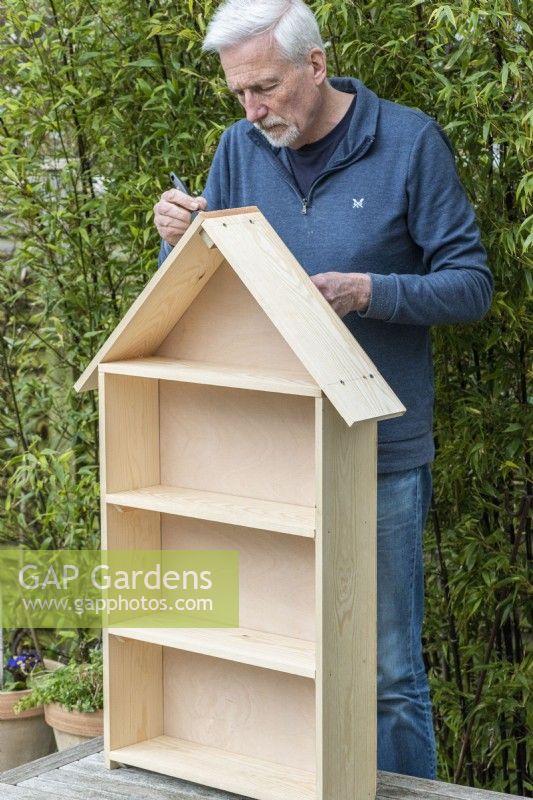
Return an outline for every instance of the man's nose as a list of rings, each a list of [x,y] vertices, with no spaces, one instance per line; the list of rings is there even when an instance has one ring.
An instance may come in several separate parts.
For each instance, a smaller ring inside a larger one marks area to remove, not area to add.
[[[264,119],[268,114],[268,110],[267,106],[251,94],[249,95],[245,95],[244,102],[244,106],[246,113],[246,117],[249,122],[254,123]]]

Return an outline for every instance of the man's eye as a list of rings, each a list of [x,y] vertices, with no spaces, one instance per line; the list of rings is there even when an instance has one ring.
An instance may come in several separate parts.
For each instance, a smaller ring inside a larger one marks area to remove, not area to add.
[[[267,94],[273,91],[277,88],[279,84],[277,83],[266,87],[259,87],[254,90],[257,95],[262,95]],[[245,90],[234,90],[233,93],[239,100],[243,99],[245,95]]]

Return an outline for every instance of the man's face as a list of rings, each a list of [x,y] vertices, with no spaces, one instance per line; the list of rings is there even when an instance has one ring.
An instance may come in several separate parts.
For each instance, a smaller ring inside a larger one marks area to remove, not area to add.
[[[320,68],[323,58],[321,50],[312,50],[307,63],[295,65],[282,56],[268,33],[238,45],[222,50],[220,56],[228,87],[234,93],[245,110],[247,119],[256,126],[273,146],[300,146],[312,138],[312,128],[321,104],[320,86],[323,80]]]

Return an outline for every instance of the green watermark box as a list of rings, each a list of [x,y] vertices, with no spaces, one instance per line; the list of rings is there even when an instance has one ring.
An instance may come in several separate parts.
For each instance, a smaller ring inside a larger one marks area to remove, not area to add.
[[[235,550],[44,550],[0,549],[0,593],[1,623],[3,627],[64,628],[75,627],[98,628],[105,627],[166,628],[189,627],[239,627],[239,552]]]

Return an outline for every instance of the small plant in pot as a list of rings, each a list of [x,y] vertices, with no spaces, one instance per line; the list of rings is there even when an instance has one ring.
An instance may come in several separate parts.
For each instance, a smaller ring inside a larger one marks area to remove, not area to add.
[[[18,704],[29,697],[33,691],[29,688],[29,682],[39,674],[46,674],[45,669],[55,669],[57,662],[43,660],[28,632],[24,630],[15,630],[3,665],[2,684],[0,694],[0,772],[49,754],[55,750],[54,739],[43,715],[43,705],[34,704],[22,713],[17,712]]]
[[[44,669],[44,663],[40,654],[26,646],[21,648],[17,654],[8,657],[4,669],[11,677],[6,679],[4,675],[4,681],[2,691],[6,692],[26,690],[28,680],[32,675]]]
[[[18,704],[17,708],[22,711],[43,705],[46,722],[53,728],[58,750],[62,750],[79,743],[86,739],[101,735],[103,731],[103,667],[101,649],[90,651],[88,663],[79,664],[74,661],[52,673],[36,675],[30,680],[31,693]]]

